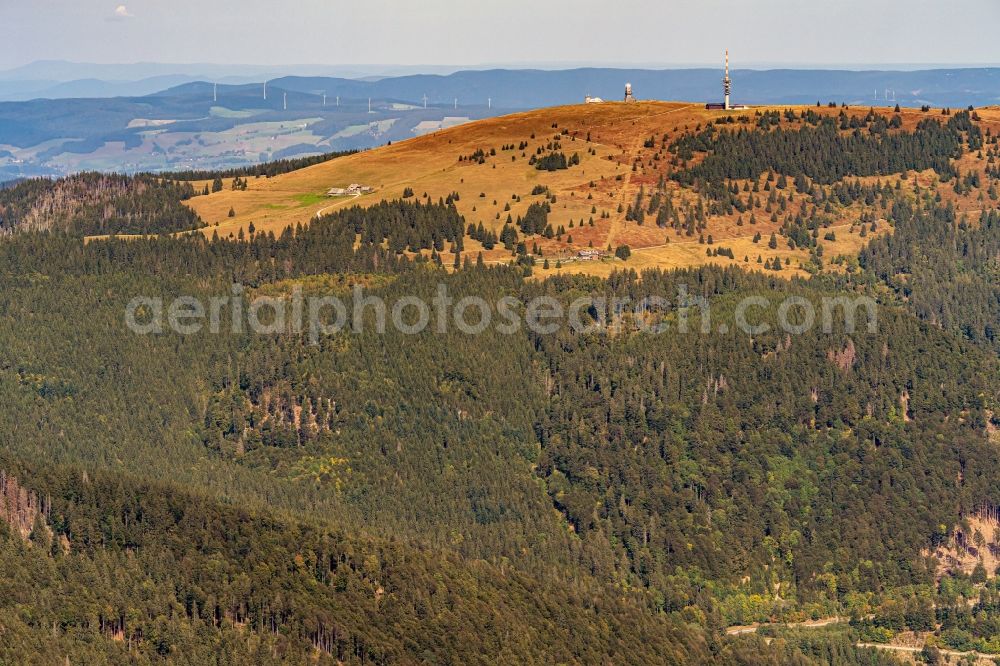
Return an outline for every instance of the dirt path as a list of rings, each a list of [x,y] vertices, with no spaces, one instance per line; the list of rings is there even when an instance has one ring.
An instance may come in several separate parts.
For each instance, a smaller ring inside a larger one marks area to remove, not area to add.
[[[314,214],[313,219],[319,219],[324,215],[326,211],[337,208],[346,206],[348,204],[353,202],[362,196],[350,196],[339,200],[332,204],[323,207]]]
[[[866,648],[871,648],[888,651],[902,652],[912,654],[919,653],[924,649],[920,647],[896,646],[886,644],[858,642],[856,646]],[[963,652],[938,648],[942,655],[958,657],[971,656],[979,658],[993,659],[1000,658],[1000,655],[996,654],[981,653],[976,651],[971,651]]]
[[[837,624],[847,622],[847,618],[836,616],[824,618],[808,621],[789,623],[756,623],[751,625],[735,626],[727,628],[724,632],[728,635],[740,635],[756,633],[761,627],[775,626],[812,629],[825,627],[833,624]]]
[[[725,631],[726,635],[737,636],[757,633],[758,629],[769,626],[780,626],[798,628],[815,629],[846,622],[847,618],[834,616],[817,620],[794,623],[767,623],[729,627]],[[858,642],[856,647],[869,648],[911,654],[917,654],[923,651],[923,647],[900,646],[878,643]],[[940,654],[952,657],[974,656],[978,658],[993,659],[1000,659],[1000,654],[992,654],[975,651],[968,651],[964,652],[939,648]]]

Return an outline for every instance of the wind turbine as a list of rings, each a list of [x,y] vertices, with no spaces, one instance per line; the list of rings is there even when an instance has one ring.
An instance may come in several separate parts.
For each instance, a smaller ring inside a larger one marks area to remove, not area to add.
[[[266,102],[267,98],[267,81],[265,80],[263,85],[264,93],[264,99]]]
[[[283,92],[283,110],[287,110],[287,92]]]
[[[213,83],[213,103],[217,103],[217,83]]]
[[[424,94],[422,100],[423,98],[423,103],[424,109],[427,109],[427,106],[428,98],[426,94]]]
[[[488,109],[492,109],[492,98],[488,98]]]

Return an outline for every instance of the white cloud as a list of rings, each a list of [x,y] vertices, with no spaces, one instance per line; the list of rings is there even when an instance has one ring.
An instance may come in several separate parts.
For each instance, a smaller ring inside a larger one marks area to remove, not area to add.
[[[125,5],[118,5],[114,12],[114,18],[121,19],[132,18],[134,15],[130,13]]]

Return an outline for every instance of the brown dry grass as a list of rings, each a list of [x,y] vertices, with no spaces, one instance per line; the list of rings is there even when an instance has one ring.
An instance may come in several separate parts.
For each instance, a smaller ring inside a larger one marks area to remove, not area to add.
[[[257,230],[279,233],[288,226],[308,223],[318,215],[354,205],[364,206],[401,197],[405,188],[412,188],[419,200],[437,201],[456,191],[461,196],[456,207],[468,222],[498,231],[509,214],[515,220],[531,203],[545,198],[529,194],[536,185],[544,185],[557,197],[550,218],[553,228],[564,226],[574,242],[536,239],[553,272],[556,259],[564,259],[562,270],[602,275],[624,265],[620,262],[567,262],[582,248],[627,244],[634,250],[629,268],[697,266],[706,263],[735,263],[730,259],[706,257],[706,247],[694,239],[648,224],[627,223],[618,206],[627,207],[642,186],[650,193],[670,164],[659,142],[665,133],[670,140],[722,115],[692,103],[646,102],[635,104],[611,103],[547,108],[467,124],[268,179],[250,179],[247,191],[230,191],[228,181],[223,192],[194,198],[189,204],[208,224],[205,234],[236,235],[252,223]],[[716,246],[732,248],[738,264],[755,268],[757,256],[789,258],[793,270],[807,259],[806,251],[768,250],[766,240],[778,226],[759,210],[757,226],[737,226],[737,215],[709,218],[707,234],[713,235]],[[580,154],[581,165],[564,171],[540,172],[527,163],[533,152],[558,137],[565,155]],[[861,210],[842,211],[835,223],[836,242],[823,242],[826,258],[855,254],[867,240],[847,231]],[[326,199],[327,189],[356,182],[376,187],[375,193],[357,198]],[[973,215],[983,204],[970,197],[957,197],[948,186],[940,188],[945,198]],[[459,160],[459,155],[469,155],[479,149],[498,151],[482,165]],[[1000,110],[980,110],[984,125],[1000,132]],[[929,114],[905,109],[901,115],[908,130]],[[483,255],[488,262],[509,261],[509,253],[499,247]],[[964,170],[985,168],[984,161],[966,155],[959,166]],[[670,184],[675,203],[693,195]],[[502,151],[503,144],[529,143],[525,150]],[[934,186],[934,174],[919,174],[921,186]],[[466,240],[466,251],[474,255],[482,249],[476,241]],[[644,148],[643,141],[653,135],[657,140],[655,148]],[[821,114],[837,114],[841,110],[811,107]],[[759,230],[764,241],[754,245],[750,239]],[[757,109],[730,113],[752,116]]]

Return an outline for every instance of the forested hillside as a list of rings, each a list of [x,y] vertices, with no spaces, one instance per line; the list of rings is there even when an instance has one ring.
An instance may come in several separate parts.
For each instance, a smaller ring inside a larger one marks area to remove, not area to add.
[[[270,177],[315,165],[353,153],[358,151],[340,151],[311,156],[287,159],[277,159],[250,166],[212,171],[172,171],[164,176],[174,180],[188,181],[193,180],[211,180],[216,178],[255,177]]]
[[[648,613],[635,598],[609,596],[596,604],[583,601],[597,591],[584,584],[539,580],[518,571],[395,540],[376,541],[295,522],[281,521],[220,504],[199,494],[113,475],[60,468],[30,471],[4,459],[0,490],[17,517],[31,519],[27,534],[0,522],[0,556],[4,569],[0,610],[5,624],[0,657],[13,663],[52,663],[66,657],[85,663],[154,662],[160,660],[201,663],[220,657],[223,663],[421,663],[494,663],[494,659],[522,663],[626,661],[632,663],[703,661],[709,657],[703,629]]]
[[[998,219],[985,196],[979,216],[956,214],[953,203],[901,174],[892,185],[875,181],[887,170],[931,167],[962,189],[952,154],[976,141],[971,115],[895,132],[896,157],[867,169],[875,140],[803,115],[797,129],[691,133],[674,146],[691,153],[676,170],[719,206],[733,205],[763,178],[766,191],[792,186],[808,215],[786,213],[781,240],[818,251],[825,204],[858,213],[861,227],[888,226],[856,257],[791,279],[748,263],[637,273],[625,262],[607,278],[558,275],[539,279],[526,246],[544,234],[554,195],[491,238],[459,213],[455,198],[414,197],[341,210],[280,233],[167,235],[200,223],[176,213],[192,188],[147,177],[87,176],[57,183],[30,181],[0,192],[6,235],[0,243],[0,562],[0,661],[15,663],[573,663],[879,664],[893,660],[856,642],[890,640],[903,630],[920,631],[947,648],[1000,646],[993,560],[1000,551],[998,461]],[[363,295],[432,301],[443,287],[452,298],[508,299],[523,314],[535,297],[604,299],[583,311],[593,330],[464,332],[453,326],[380,332],[371,310],[361,325],[318,337],[286,320],[266,333],[229,325],[229,316],[262,295],[290,305],[301,295],[337,295],[352,312]],[[134,333],[125,322],[134,297],[232,297],[216,331]],[[814,303],[847,295],[878,300],[876,329],[834,318],[830,330],[783,331],[781,297]],[[854,623],[830,632],[726,637],[726,626],[848,616]],[[677,329],[698,307],[684,298],[617,321],[614,304],[654,296],[674,301],[684,290],[711,303],[712,326]],[[712,151],[769,157],[744,173],[717,172]],[[800,170],[784,158],[816,140],[831,159]],[[659,215],[668,205],[664,185],[631,206],[630,215]],[[483,238],[506,248],[509,262],[489,264],[466,246]],[[759,299],[752,316],[771,328],[748,334],[734,326],[747,297]],[[671,206],[663,222],[682,231],[688,222]],[[82,239],[112,233],[145,233],[149,237]],[[643,324],[671,325],[669,334],[652,335]]]
[[[196,194],[190,184],[177,184],[146,175],[128,176],[109,174],[86,173],[58,180],[32,179],[23,181],[10,188],[0,189],[0,232],[27,231],[52,231],[80,235],[130,234],[154,234],[191,230],[205,225],[197,215],[181,203]]]
[[[970,150],[982,148],[982,132],[970,121],[968,112],[961,112],[951,117],[945,126],[936,119],[926,118],[912,131],[889,132],[902,126],[899,115],[890,120],[871,111],[862,121],[842,111],[838,119],[807,113],[802,116],[808,126],[796,130],[768,129],[781,123],[778,111],[758,118],[758,131],[742,128],[735,131],[719,130],[714,124],[696,135],[687,134],[670,146],[672,151],[688,159],[696,152],[710,153],[699,164],[677,174],[678,181],[690,183],[699,178],[716,184],[725,180],[755,178],[770,170],[792,177],[804,176],[816,182],[829,185],[847,177],[871,176],[934,169],[941,175],[951,176],[955,172],[948,159],[960,157],[964,130],[971,133],[968,140]]]
[[[909,303],[918,316],[936,325],[959,330],[969,339],[1000,350],[1000,209],[982,211],[977,219],[957,215],[951,207],[928,206],[922,209],[904,205],[898,209],[894,233],[870,244],[860,256],[861,263]],[[929,200],[934,196],[925,191],[921,196]]]
[[[549,407],[536,426],[542,447],[538,469],[554,502],[577,532],[619,543],[629,566],[615,566],[615,573],[632,583],[657,590],[665,607],[681,608],[695,601],[703,578],[736,594],[720,607],[726,622],[744,623],[778,613],[792,599],[833,616],[851,596],[933,581],[934,570],[913,556],[942,525],[997,499],[993,467],[997,450],[985,441],[986,407],[996,397],[995,360],[898,312],[882,311],[877,334],[843,331],[790,336],[779,329],[774,311],[762,316],[773,331],[748,338],[697,332],[660,338],[640,335],[622,339],[541,336],[536,344],[545,351],[552,376]],[[809,288],[729,273],[643,273],[641,281],[626,276],[612,287],[616,297],[635,297],[676,292],[676,284],[697,284],[724,303],[744,294],[777,289],[810,298]],[[747,615],[739,603],[753,594],[764,606]]]

